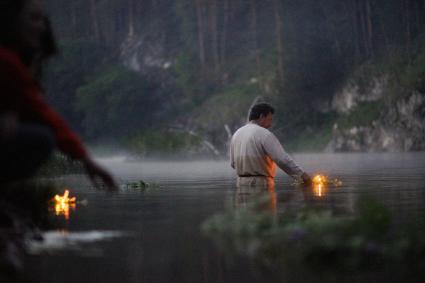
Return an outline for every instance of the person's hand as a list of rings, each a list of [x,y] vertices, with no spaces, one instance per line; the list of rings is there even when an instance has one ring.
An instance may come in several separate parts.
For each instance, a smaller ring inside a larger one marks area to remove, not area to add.
[[[88,158],[82,161],[85,167],[87,173],[90,179],[96,188],[104,188],[106,185],[106,189],[111,190],[109,191],[114,191],[118,190],[118,187],[114,179],[110,173],[104,169],[91,159],[89,158]]]
[[[312,180],[310,176],[306,173],[304,172],[301,176],[302,182],[303,180],[303,185],[306,186],[311,186],[312,184]]]

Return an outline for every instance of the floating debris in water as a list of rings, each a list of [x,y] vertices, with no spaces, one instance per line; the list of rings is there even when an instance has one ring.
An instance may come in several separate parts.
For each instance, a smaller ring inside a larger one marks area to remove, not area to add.
[[[41,234],[41,240],[28,239],[26,242],[26,249],[29,254],[39,254],[43,253],[54,254],[64,251],[77,251],[83,253],[82,255],[97,256],[101,256],[101,252],[95,249],[87,249],[87,247],[82,248],[82,245],[108,240],[125,236],[127,234],[120,231],[98,231],[100,230],[77,232],[71,232],[64,230],[57,231],[47,231]]]
[[[148,183],[142,180],[138,180],[140,181],[127,182],[125,183],[124,188],[127,189],[138,189],[144,191],[142,190],[157,188],[161,187],[157,184],[153,183]]]
[[[339,180],[335,178],[335,179],[332,180],[332,182],[333,186],[337,187],[341,187],[343,185],[342,181]]]

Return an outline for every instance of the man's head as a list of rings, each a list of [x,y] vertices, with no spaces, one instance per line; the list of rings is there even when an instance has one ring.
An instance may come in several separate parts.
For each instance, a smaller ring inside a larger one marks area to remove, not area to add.
[[[253,121],[254,122],[262,127],[266,128],[266,129],[271,127],[273,120],[273,115],[275,111],[274,109],[270,104],[266,103],[258,103],[253,106],[250,110],[249,115],[249,121]]]
[[[56,48],[52,31],[50,26],[50,22],[45,13],[43,4],[43,0],[0,0],[0,46],[11,48],[20,53],[36,53],[41,56],[48,57],[56,52]],[[24,55],[28,56],[28,54],[20,54]]]

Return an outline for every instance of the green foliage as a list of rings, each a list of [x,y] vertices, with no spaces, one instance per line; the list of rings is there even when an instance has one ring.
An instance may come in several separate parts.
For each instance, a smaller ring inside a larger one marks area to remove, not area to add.
[[[51,71],[63,75],[70,73],[69,78],[72,78],[79,74],[78,70],[86,74],[95,69],[101,67],[99,63],[103,61],[110,50],[96,41],[80,39],[81,40],[67,40],[61,41],[59,47],[60,51],[59,56],[53,63],[51,67]]]
[[[416,53],[410,50],[398,48],[393,50],[392,51],[374,59],[366,62],[357,68],[355,70],[351,76],[351,80],[360,87],[359,92],[366,93],[374,78],[385,76],[389,78],[389,87],[388,91],[392,94],[399,97],[412,91],[425,92],[425,84],[424,80],[425,74],[425,48],[422,47],[423,42],[417,41],[412,49],[417,49]]]
[[[153,90],[154,86],[145,80],[136,73],[118,65],[113,65],[105,69],[88,83],[80,87],[77,91],[77,97],[76,106],[83,116],[83,128],[88,138],[98,138],[104,136],[127,136],[133,131],[144,128],[154,120],[154,112],[160,107],[157,95]]]
[[[200,88],[198,80],[199,80],[198,74],[196,72],[197,70],[194,56],[188,53],[182,53],[177,56],[174,66],[174,71],[176,75],[177,80],[177,84],[183,91],[187,95],[189,99],[197,99],[196,96],[200,96]]]
[[[256,95],[266,96],[277,108],[276,117],[286,141],[290,141],[297,150],[322,148],[329,135],[330,128],[327,120],[322,120],[315,104],[319,101],[329,101],[345,81],[353,81],[366,95],[376,78],[387,75],[390,86],[383,100],[390,96],[396,99],[415,90],[425,93],[425,54],[423,40],[425,18],[424,5],[420,0],[401,8],[400,0],[352,1],[277,1],[269,4],[262,0],[244,1],[219,1],[165,0],[160,3],[135,1],[84,1],[48,0],[46,5],[52,17],[53,26],[57,28],[61,37],[62,56],[52,64],[48,70],[46,83],[49,100],[77,130],[82,131],[90,140],[112,137],[119,139],[147,130],[146,123],[164,131],[164,126],[176,123],[192,126],[193,121],[198,132],[202,132],[218,148],[223,147],[228,138],[222,127],[226,123],[233,130],[242,124],[251,101]],[[150,59],[169,58],[173,68],[151,72],[143,68],[144,78],[119,67],[120,53],[143,53]],[[360,106],[347,117],[342,117],[338,122],[348,126],[366,125],[379,116],[371,103]],[[277,65],[279,61],[283,61],[283,79],[277,76]],[[282,51],[278,43],[279,26],[283,37]],[[259,83],[247,85],[251,78],[255,78]],[[357,29],[370,23],[372,29]],[[201,45],[205,61],[201,67]],[[407,19],[399,24],[394,18]]]
[[[257,96],[262,95],[257,84],[240,84],[225,89],[219,93],[217,93],[202,104],[197,112],[197,123],[201,124],[203,128],[207,128],[207,127],[223,129],[223,125],[227,124],[238,123],[238,124],[246,122],[249,108],[252,102]]]
[[[73,127],[77,129],[81,129],[81,117],[77,112],[74,106],[76,98],[76,90],[87,81],[91,75],[99,70],[102,66],[108,51],[103,45],[91,40],[65,40],[60,43],[60,54],[50,62],[46,71],[44,82],[45,87],[47,91],[47,99],[66,120],[70,122]]]
[[[370,61],[366,62],[360,66],[355,69],[351,75],[350,73],[349,79],[354,85],[358,87],[358,92],[361,94],[367,94],[373,86],[374,80],[382,77],[389,74],[391,69],[395,66],[395,64],[399,65],[399,62],[392,61],[387,63],[384,59],[383,61],[376,61],[374,62]]]
[[[314,129],[310,127],[306,127],[304,131],[302,131],[287,141],[283,140],[286,149],[290,152],[322,152],[326,147],[332,137],[332,129],[333,123],[324,123],[318,128]]]
[[[197,41],[196,34],[197,30],[195,8],[190,1],[184,0],[176,0],[174,5],[174,9],[176,16],[179,20],[177,27],[178,28],[178,32],[181,36],[182,43],[185,47],[184,49],[192,53],[196,53],[196,48],[195,48]]]
[[[232,210],[214,216],[206,220],[202,226],[202,231],[217,241],[221,248],[231,254],[246,254],[267,265],[280,266],[280,264],[309,264],[314,267],[327,268],[341,267],[350,268],[369,267],[374,264],[379,264],[396,262],[401,265],[407,260],[414,265],[420,264],[425,258],[425,242],[420,236],[420,231],[398,226],[396,230],[392,229],[392,218],[389,212],[383,205],[371,199],[361,199],[358,203],[358,209],[355,216],[336,216],[326,210],[313,210],[308,208],[293,215],[286,214],[279,218],[266,211],[258,211],[254,205],[246,209]],[[412,253],[412,249],[417,251]]]
[[[391,227],[392,222],[392,218],[388,210],[384,206],[384,205],[371,198],[364,197],[357,200],[357,209],[359,212],[359,216],[354,220],[353,225],[353,231],[362,231],[365,237],[377,241],[384,241],[387,234]]]
[[[126,147],[134,154],[140,157],[169,157],[177,154],[186,153],[192,151],[199,146],[201,142],[199,138],[190,134],[181,132],[159,131],[149,130],[135,135],[127,139],[125,142]]]
[[[350,128],[354,126],[370,126],[373,121],[377,120],[380,116],[382,108],[383,102],[381,101],[375,101],[373,102],[364,102],[360,103],[351,111],[347,114],[341,115],[336,121],[341,128]]]
[[[261,95],[258,84],[252,84],[247,83],[243,84],[235,85],[224,89],[220,92],[212,96],[193,111],[193,116],[195,117],[194,124],[195,127],[203,137],[214,144],[217,148],[223,152],[226,152],[226,142],[228,139],[228,134],[225,128],[226,124],[228,126],[231,132],[233,132],[242,125],[246,123],[248,115],[248,111],[251,104],[257,96]]]
[[[422,93],[425,93],[425,48],[422,49],[418,54],[412,61],[412,62],[405,67],[405,71],[400,75],[400,80],[401,86],[409,90],[416,90]]]

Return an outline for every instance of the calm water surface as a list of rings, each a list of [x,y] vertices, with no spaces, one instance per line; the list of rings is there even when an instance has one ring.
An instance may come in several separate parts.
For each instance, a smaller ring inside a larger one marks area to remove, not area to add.
[[[52,216],[52,222],[60,228],[46,233],[46,241],[33,249],[33,255],[28,256],[22,282],[259,282],[272,281],[301,282],[314,277],[315,271],[311,271],[311,277],[294,277],[279,280],[246,258],[229,259],[222,254],[213,243],[199,232],[201,223],[210,216],[240,204],[235,195],[234,174],[226,161],[182,162],[126,162],[123,158],[98,159],[115,173],[121,183],[142,180],[160,185],[147,190],[125,189],[113,194],[93,190],[82,176],[63,177],[59,182],[69,187],[79,200],[85,200],[86,204],[77,204],[75,211],[71,211],[69,220],[64,220],[62,216]],[[358,197],[365,194],[378,198],[395,214],[400,222],[413,218],[417,221],[425,221],[425,153],[404,154],[302,154],[293,156],[308,172],[323,174],[343,181],[343,187],[328,189],[322,197],[314,197],[315,204],[332,209],[338,213],[355,213],[355,202]],[[291,185],[292,181],[280,172],[276,181],[277,214],[299,209],[306,205],[306,199],[299,189]],[[362,282],[365,278],[352,274],[343,279]],[[402,280],[397,275],[391,274],[392,281]],[[385,276],[385,271],[381,271],[377,276]]]

